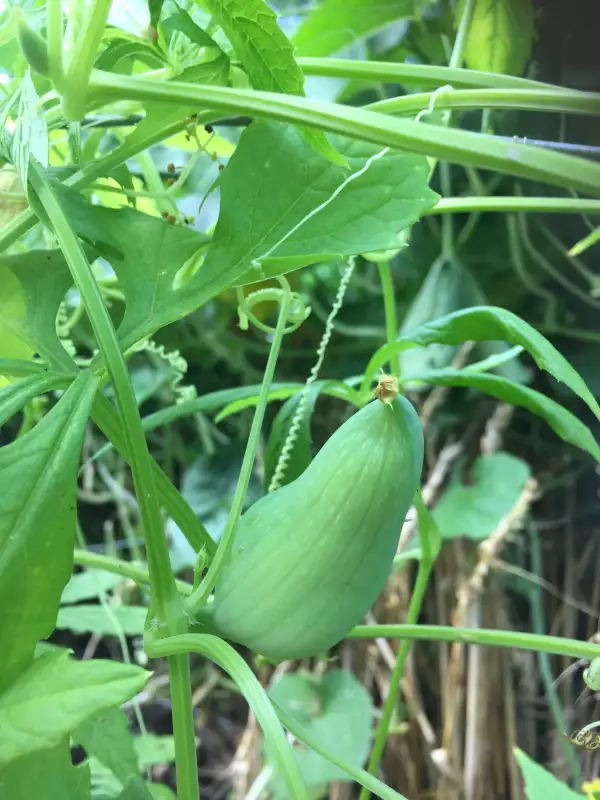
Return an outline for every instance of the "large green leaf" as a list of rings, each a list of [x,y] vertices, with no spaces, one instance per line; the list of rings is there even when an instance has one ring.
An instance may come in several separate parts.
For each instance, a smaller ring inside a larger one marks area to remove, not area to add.
[[[537,391],[498,376],[471,371],[467,368],[463,370],[445,370],[433,371],[415,376],[407,376],[407,383],[411,384],[416,381],[437,385],[469,387],[502,400],[512,405],[523,407],[543,418],[562,439],[587,452],[600,463],[600,447],[589,429],[575,416],[554,400]]]
[[[465,43],[464,56],[469,68],[483,71],[521,75],[530,56],[534,33],[533,7],[530,0],[474,0],[472,13]],[[465,7],[465,0],[459,0],[456,9],[456,20],[460,21]]]
[[[291,127],[273,123],[254,122],[244,134],[221,179],[221,208],[213,239],[205,261],[196,278],[196,284],[215,294],[231,282],[249,283],[318,261],[398,247],[401,231],[416,221],[422,213],[436,204],[437,196],[428,186],[428,165],[424,158],[391,151],[371,162],[365,172],[339,191],[348,177],[346,170],[328,162],[309,148]],[[357,173],[381,150],[372,145],[335,136],[335,143],[348,160],[353,173]],[[240,217],[248,221],[242,227],[239,223]]]
[[[0,355],[9,357],[26,359],[36,352],[51,365],[73,372],[73,365],[56,334],[56,316],[60,304],[73,282],[62,252],[58,250],[31,250],[23,254],[1,257],[0,262],[0,285],[2,289],[0,296]]]
[[[550,342],[530,325],[515,314],[505,309],[489,306],[480,306],[459,311],[422,326],[404,335],[396,342],[380,348],[371,359],[366,369],[362,389],[365,394],[378,371],[392,358],[403,351],[416,346],[425,347],[431,344],[457,345],[469,341],[503,340],[524,347],[531,355],[540,369],[547,371],[557,380],[565,384],[586,403],[600,420],[600,407],[579,374]]]
[[[479,457],[471,469],[471,479],[467,485],[463,484],[460,479],[460,468],[455,469],[451,482],[432,513],[435,522],[443,539],[465,536],[477,540],[482,540],[492,535],[505,515],[509,513],[518,499],[530,474],[529,466],[520,459],[502,451]]]
[[[375,33],[388,24],[402,18],[414,18],[424,4],[421,0],[325,0],[310,13],[292,37],[298,56],[327,56],[346,47],[355,41]]]
[[[0,607],[4,610],[0,627],[0,685],[5,687],[33,656],[36,642],[50,635],[55,625],[61,594],[71,574],[76,523],[76,479],[83,435],[98,382],[90,373],[82,373],[52,410],[25,436],[0,449],[0,483],[2,490],[0,505]]]
[[[584,800],[587,796],[574,791],[567,786],[518,748],[514,748],[514,754],[524,777],[527,800]]]
[[[294,48],[278,24],[276,14],[264,0],[197,0],[218,22],[231,42],[255,89],[304,96],[304,74],[294,59]],[[333,162],[343,165],[344,160],[330,143],[323,132],[312,128],[300,127],[302,134],[315,150]]]
[[[123,784],[130,775],[138,773],[138,758],[135,748],[135,739],[129,728],[129,722],[123,711],[118,708],[110,708],[98,715],[88,719],[75,729],[72,733],[73,741],[84,748],[88,756],[93,756],[112,772]]]
[[[15,760],[0,773],[0,796],[9,800],[41,800],[54,798],[62,800],[90,800],[90,772],[88,764],[84,764],[74,767],[72,763],[68,738],[65,738],[53,747],[27,754]]]
[[[103,660],[75,661],[65,652],[46,653],[36,659],[0,697],[0,769],[21,756],[55,746],[89,717],[128,700],[144,686],[150,674],[138,666]]]
[[[295,719],[324,746],[355,766],[361,766],[368,754],[372,719],[372,704],[368,693],[350,672],[343,670],[330,670],[320,680],[305,674],[285,674],[269,689],[269,695],[276,705]],[[335,780],[348,780],[348,774],[312,750],[302,748],[295,751],[301,773],[307,785],[316,786]]]

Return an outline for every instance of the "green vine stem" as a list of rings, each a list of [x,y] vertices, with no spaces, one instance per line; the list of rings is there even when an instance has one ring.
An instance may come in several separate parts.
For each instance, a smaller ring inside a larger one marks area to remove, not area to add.
[[[256,407],[239,477],[229,515],[222,538],[204,580],[186,601],[186,610],[193,617],[206,602],[216,584],[231,551],[236,526],[240,516],[246,496],[268,399],[269,392],[273,378],[292,302],[292,294],[286,281],[282,280],[285,285],[281,297],[279,315],[262,381],[258,403]]]
[[[461,164],[470,165],[546,182],[595,195],[600,185],[600,165],[588,160],[517,143],[500,141],[478,133],[392,117],[374,111],[289,95],[208,85],[200,87],[175,81],[160,83],[153,79],[94,72],[90,79],[90,89],[104,98],[163,102],[188,108],[209,107],[235,113],[274,119],[295,124],[307,124],[332,132]],[[581,92],[581,105],[586,105],[589,99]],[[514,90],[516,103],[519,90]]]
[[[421,550],[421,557],[406,619],[408,625],[415,625],[419,616],[432,569],[440,548],[439,533],[423,501],[419,490],[415,497],[415,506],[418,516],[419,539]],[[412,640],[408,637],[401,640],[390,680],[388,693],[384,703],[367,770],[372,774],[376,773],[382,758],[394,713],[397,707],[401,682]],[[370,793],[369,788],[363,787],[359,800],[368,800]]]
[[[600,213],[600,200],[584,198],[578,198],[494,196],[487,197],[473,196],[471,197],[453,197],[443,198],[431,209],[425,212],[425,215],[480,212],[569,213],[596,214]]]
[[[600,656],[600,645],[593,643],[553,636],[511,631],[414,624],[364,625],[355,627],[347,638],[405,638],[411,640],[438,641],[505,647],[544,652],[576,658],[594,659]]]
[[[152,602],[162,626],[170,633],[177,633],[187,628],[187,621],[170,566],[170,559],[154,482],[154,475],[138,408],[124,357],[121,352],[115,330],[84,252],[57,197],[37,162],[31,158],[29,173],[30,181],[52,225],[89,317],[99,347],[112,380],[121,416],[146,543],[149,566]],[[198,800],[198,788],[193,721],[191,714],[191,682],[188,656],[182,656],[177,659],[169,659],[169,664],[173,719],[176,732],[176,768],[181,800]]]
[[[76,9],[75,13],[81,13],[83,28],[76,32],[75,50],[68,65],[65,78],[60,88],[62,92],[62,107],[68,121],[82,121],[86,111],[86,97],[89,79],[100,42],[105,28],[113,0],[92,0],[91,4],[85,3],[81,0],[76,0],[76,6],[85,6],[84,11]]]
[[[49,0],[47,8],[48,12],[47,36],[48,42],[48,57],[51,80],[56,87],[61,86],[63,79],[63,29],[62,0]]]
[[[263,731],[267,749],[272,760],[276,763],[287,786],[290,798],[297,800],[308,800],[308,795],[301,776],[291,747],[286,738],[273,707],[264,690],[250,668],[239,654],[229,645],[218,637],[207,634],[186,634],[162,639],[146,638],[145,643],[146,654],[151,658],[198,653],[210,659],[224,669],[233,679],[253,711]]]
[[[577,659],[583,658],[589,660],[600,657],[600,644],[561,637],[505,630],[462,628],[458,627],[415,624],[361,625],[356,627],[349,633],[347,638],[384,638],[389,639],[404,638],[416,641],[440,641],[503,647],[543,652],[570,657]],[[149,583],[148,571],[141,567],[106,555],[77,550],[74,555],[76,563],[122,575],[144,585]],[[190,594],[193,588],[191,584],[179,580],[178,585],[182,594]]]

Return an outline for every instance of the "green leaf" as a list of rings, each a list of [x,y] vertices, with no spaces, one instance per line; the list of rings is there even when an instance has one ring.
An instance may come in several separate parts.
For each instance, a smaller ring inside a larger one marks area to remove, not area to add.
[[[415,329],[440,317],[474,304],[477,288],[470,273],[458,259],[440,256],[434,262],[428,271],[417,294],[411,303],[399,329],[398,338],[403,339],[405,334],[409,334]],[[457,348],[438,344],[434,344],[425,349],[411,348],[400,353],[399,361],[401,374],[421,373],[425,370],[448,366]],[[409,388],[416,388],[410,383]]]
[[[539,368],[548,372],[557,380],[565,384],[586,403],[600,420],[600,407],[579,374],[550,342],[530,325],[515,314],[505,309],[489,306],[482,306],[462,310],[422,326],[405,335],[395,343],[380,348],[371,359],[367,367],[361,391],[366,394],[372,381],[380,368],[398,353],[415,346],[424,347],[435,343],[455,345],[468,341],[502,340],[524,347],[531,355]]]
[[[0,686],[6,686],[32,658],[37,640],[47,638],[54,629],[61,594],[71,575],[76,523],[76,478],[83,436],[98,381],[91,373],[82,373],[52,410],[25,436],[0,449],[0,484],[3,488],[0,509],[0,604],[3,616],[0,628]]]
[[[311,419],[315,404],[321,390],[323,382],[319,384],[313,384],[305,396],[304,407],[304,413],[294,439],[293,444],[290,450],[283,475],[279,481],[280,486],[286,485],[300,476],[312,461],[311,434]],[[289,433],[294,416],[303,395],[302,391],[287,400],[278,413],[272,425],[264,456],[264,485],[266,491],[270,484]]]
[[[277,23],[277,16],[264,0],[198,0],[218,22],[231,42],[255,89],[304,96],[304,74],[294,59],[294,48]],[[324,132],[303,126],[298,128],[306,140],[317,152],[332,162],[345,167],[345,160],[329,142]]]
[[[131,775],[125,783],[121,792],[118,796],[117,800],[152,800],[155,796],[146,783],[139,775]]]
[[[137,775],[139,770],[138,757],[135,748],[135,739],[129,728],[129,722],[123,711],[118,708],[110,708],[100,714],[85,721],[72,732],[73,741],[84,748],[88,756],[93,756],[112,772],[123,784],[131,774]]]
[[[256,121],[244,133],[237,148],[221,178],[221,208],[213,239],[205,261],[195,280],[214,295],[230,283],[250,283],[319,261],[397,247],[403,229],[414,223],[423,212],[435,204],[437,196],[427,185],[429,168],[424,158],[391,151],[371,163],[364,173],[350,182],[337,194],[349,176],[345,170],[328,162],[306,146],[293,127]],[[372,145],[335,136],[335,144],[346,157],[354,175],[366,167],[367,160],[382,152]],[[239,226],[240,216],[249,221],[245,226]]]
[[[144,734],[139,736],[135,737],[135,746],[141,769],[145,769],[149,767],[173,763],[175,760],[175,740],[173,736],[167,735]]]
[[[364,688],[348,670],[330,670],[320,680],[305,674],[284,674],[269,690],[268,694],[273,702],[296,720],[322,744],[353,765],[361,766],[368,756],[373,710],[370,696]],[[302,775],[308,786],[316,786],[335,780],[349,780],[348,774],[310,749],[295,749],[295,755]]]
[[[533,8],[530,0],[474,0],[474,6],[464,50],[464,58],[469,68],[483,71],[521,75],[531,54],[534,31]],[[465,6],[465,0],[459,0],[456,9],[457,25],[460,20]]]
[[[26,754],[10,763],[0,774],[0,796],[9,800],[28,800],[48,798],[56,798],[62,800],[90,800],[90,771],[87,763],[76,767],[72,764],[68,738],[65,737],[62,741],[50,748]]]
[[[485,539],[494,532],[505,515],[509,513],[520,496],[530,475],[529,467],[524,461],[506,453],[498,452],[478,458],[471,469],[471,479],[468,485],[462,484],[460,478],[460,468],[455,469],[450,483],[432,513],[442,538],[447,539],[464,536],[477,540]]]
[[[575,792],[534,761],[518,748],[512,748],[523,775],[527,800],[575,800],[585,800],[586,795]]]
[[[99,593],[113,590],[117,586],[124,581],[123,576],[112,573],[99,569],[88,569],[73,575],[65,587],[61,597],[61,604],[68,604],[77,603],[88,599],[97,598]]]
[[[104,636],[117,635],[121,632],[128,636],[139,636],[143,634],[145,621],[149,610],[143,606],[129,606],[125,605],[111,606],[108,614],[103,606],[94,604],[80,604],[78,605],[61,607],[58,613],[56,624],[58,630],[68,629],[76,633],[86,633]]]
[[[26,253],[0,258],[0,283],[2,290],[0,297],[0,355],[15,358],[28,359],[36,352],[52,366],[69,372],[73,372],[73,364],[56,334],[56,316],[61,302],[73,282],[62,252],[58,250],[31,250]]]
[[[23,408],[26,404],[43,393],[60,388],[65,388],[73,381],[73,377],[57,373],[43,373],[27,376],[0,388],[0,426]]]
[[[125,315],[119,328],[119,337],[131,343],[162,326],[165,312],[171,312],[171,321],[178,318],[178,301],[183,293],[172,288],[176,274],[186,261],[204,246],[208,239],[206,235],[185,227],[172,225],[161,219],[127,208],[112,209],[88,204],[79,193],[57,184],[56,188],[60,196],[61,202],[77,235],[90,244],[111,264],[118,277],[126,299]]]
[[[164,20],[162,24],[171,29],[184,33],[188,39],[201,47],[218,47],[213,38],[196,23],[186,11],[180,9]]]
[[[512,405],[522,407],[543,418],[554,431],[565,441],[587,452],[600,463],[600,448],[589,428],[576,417],[557,402],[539,392],[501,377],[487,374],[477,373],[467,368],[463,370],[444,370],[434,371],[418,376],[410,376],[407,382],[420,381],[436,385],[469,387],[502,400]]]
[[[298,56],[310,57],[327,56],[341,50],[359,39],[372,35],[387,25],[399,19],[416,17],[424,3],[419,0],[326,0],[311,11],[292,38]]]
[[[89,717],[129,699],[145,685],[150,673],[137,666],[124,664],[115,661],[91,660],[81,662],[71,659],[66,652],[44,654],[34,661],[0,697],[0,769],[21,756],[53,747]]]

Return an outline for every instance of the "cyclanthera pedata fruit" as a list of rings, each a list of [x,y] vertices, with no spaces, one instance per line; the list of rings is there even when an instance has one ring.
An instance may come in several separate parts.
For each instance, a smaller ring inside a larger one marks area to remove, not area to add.
[[[306,657],[326,651],[341,640],[367,613],[381,591],[392,566],[402,525],[419,483],[423,460],[423,436],[420,422],[412,405],[380,381],[378,397],[354,415],[333,434],[300,478],[256,502],[241,519],[236,531],[232,554],[217,583],[210,616],[219,633],[274,661]]]

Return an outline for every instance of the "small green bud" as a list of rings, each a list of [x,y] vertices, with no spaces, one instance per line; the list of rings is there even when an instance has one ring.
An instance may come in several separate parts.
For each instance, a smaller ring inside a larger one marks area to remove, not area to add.
[[[44,76],[49,77],[50,73],[47,43],[45,39],[27,23],[21,9],[17,8],[13,10],[16,23],[18,40],[23,54],[30,67],[36,72]]]

